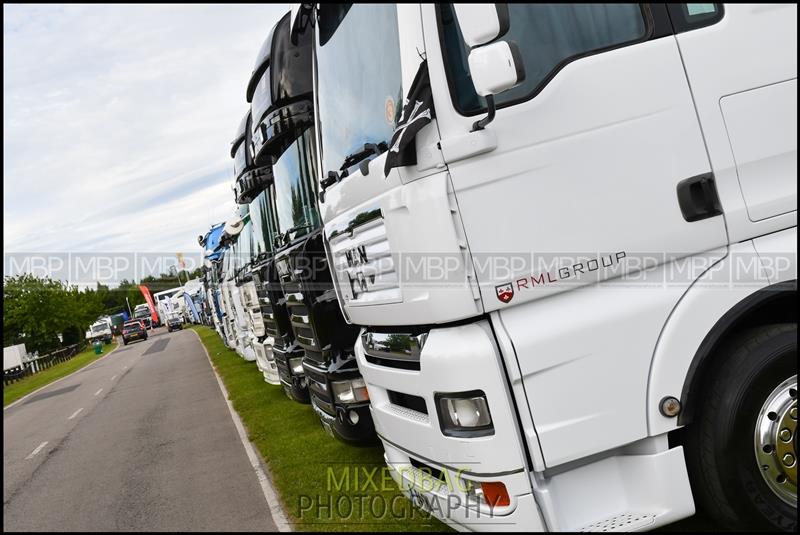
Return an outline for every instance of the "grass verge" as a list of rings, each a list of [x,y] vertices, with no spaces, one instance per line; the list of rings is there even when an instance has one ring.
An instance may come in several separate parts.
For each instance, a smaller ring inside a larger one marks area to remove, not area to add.
[[[234,408],[245,425],[250,440],[256,445],[270,472],[275,486],[282,498],[288,518],[297,531],[450,531],[446,526],[413,506],[400,492],[385,469],[382,447],[354,447],[331,438],[324,431],[311,407],[289,400],[280,387],[266,384],[253,362],[247,362],[225,346],[215,331],[209,327],[191,326],[198,333],[227,389]],[[343,484],[344,473],[349,474],[349,481]]]
[[[4,407],[30,393],[36,390],[68,375],[90,364],[105,355],[112,350],[117,347],[116,341],[104,346],[102,355],[95,355],[93,347],[90,346],[68,361],[57,364],[52,367],[16,382],[9,385],[4,385],[3,390],[3,399]]]

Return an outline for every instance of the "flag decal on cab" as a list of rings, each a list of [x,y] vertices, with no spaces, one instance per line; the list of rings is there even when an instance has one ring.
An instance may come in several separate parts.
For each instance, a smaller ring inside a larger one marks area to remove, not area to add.
[[[384,174],[387,178],[392,168],[417,164],[417,160],[414,140],[418,132],[435,118],[435,113],[429,76],[427,61],[423,60],[420,65],[406,97],[402,112],[390,142],[384,169]]]

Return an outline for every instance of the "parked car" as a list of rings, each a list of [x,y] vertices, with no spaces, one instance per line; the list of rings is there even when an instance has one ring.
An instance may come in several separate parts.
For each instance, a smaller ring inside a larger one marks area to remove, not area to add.
[[[148,336],[146,328],[142,320],[137,319],[126,322],[123,326],[122,335],[124,345],[127,345],[130,341],[137,340],[147,340]]]
[[[177,316],[172,316],[167,319],[167,324],[168,332],[172,332],[174,330],[178,329],[182,330],[183,326],[183,322],[181,318]]]

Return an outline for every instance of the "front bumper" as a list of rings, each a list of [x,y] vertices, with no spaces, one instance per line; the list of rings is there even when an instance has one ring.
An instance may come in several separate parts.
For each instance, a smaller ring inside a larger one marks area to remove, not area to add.
[[[495,509],[491,516],[486,509],[478,519],[476,511],[466,506],[466,494],[458,489],[417,489],[416,497],[432,504],[439,503],[451,506],[430,511],[437,517],[459,529],[544,530],[544,523],[534,502],[525,453],[502,370],[501,357],[487,321],[480,321],[472,324],[430,330],[418,357],[418,369],[393,366],[390,360],[377,359],[366,353],[361,336],[355,346],[358,366],[367,384],[375,428],[384,445],[387,460],[397,481],[403,480],[402,472],[421,466],[476,482],[486,481],[503,482],[511,501],[509,506]],[[441,430],[434,395],[440,392],[456,393],[481,390],[488,401],[494,432],[488,436],[465,437],[445,436]],[[403,404],[410,398],[417,402]],[[407,496],[414,491],[405,489]]]
[[[377,443],[377,438],[368,401],[345,404],[335,399],[330,383],[334,380],[354,379],[361,376],[357,369],[344,372],[332,372],[325,368],[304,358],[303,365],[308,381],[308,388],[311,402],[314,409],[321,421],[324,428],[337,438],[348,443],[365,445]]]
[[[247,362],[253,362],[256,360],[256,356],[251,339],[246,335],[239,338],[236,348],[237,353]]]
[[[577,463],[535,473],[528,468],[523,442],[513,410],[514,404],[507,387],[500,354],[486,320],[471,324],[430,330],[418,351],[407,352],[399,362],[387,344],[381,346],[379,332],[359,338],[356,348],[359,367],[369,389],[375,426],[384,446],[386,460],[403,491],[411,500],[458,530],[559,531],[649,530],[694,514],[694,504],[681,446],[670,448],[667,435],[648,437]],[[480,389],[486,396],[495,434],[472,438],[444,436],[435,404],[435,393],[456,393]],[[464,482],[500,482],[506,487],[510,502],[507,506],[479,511],[475,500],[467,502]],[[445,482],[445,486],[422,485],[424,469]],[[403,337],[395,333],[392,342]],[[407,402],[414,395],[416,403]]]
[[[295,346],[288,348],[281,348],[274,346],[272,350],[280,381],[286,394],[289,398],[301,403],[310,403],[307,379],[304,374],[299,376],[290,370],[289,359],[303,356],[303,351]]]
[[[461,473],[459,469],[455,470],[438,465],[419,462],[406,452],[383,440],[385,460],[389,468],[390,475],[406,497],[416,506],[429,513],[458,531],[542,531],[546,530],[533,495],[529,492],[510,496],[511,502],[509,506],[492,508],[485,504],[479,504],[473,499],[468,497],[465,491],[465,484],[459,480]],[[486,480],[503,482],[507,488],[530,488],[525,471],[514,474],[484,478],[470,478],[474,481]],[[432,476],[428,467],[442,473],[441,477]]]
[[[272,337],[267,337],[264,341],[254,344],[254,348],[256,353],[256,361],[259,369],[262,373],[265,381],[269,384],[276,385],[281,385],[280,379],[272,348],[274,340]]]
[[[337,415],[333,416],[320,408],[312,393],[311,398],[312,406],[319,418],[324,428],[332,434],[335,438],[354,445],[372,445],[377,443],[377,439],[368,402],[346,406],[337,406]],[[357,423],[352,423],[354,413],[357,419]]]

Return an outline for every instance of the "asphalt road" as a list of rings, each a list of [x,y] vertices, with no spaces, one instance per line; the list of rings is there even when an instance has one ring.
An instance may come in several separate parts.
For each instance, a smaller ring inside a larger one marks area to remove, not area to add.
[[[4,488],[3,531],[28,530],[151,531],[155,530],[224,531],[277,530],[255,472],[249,461],[211,367],[196,335],[188,330],[169,333],[161,327],[145,341],[122,346],[112,354],[37,393],[4,412],[3,424],[4,462]]]

